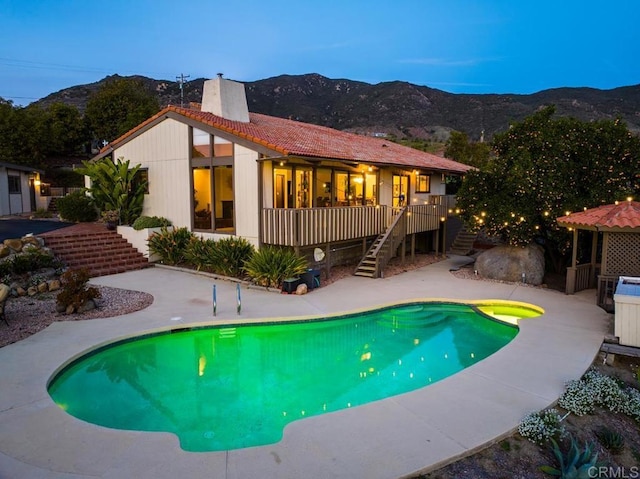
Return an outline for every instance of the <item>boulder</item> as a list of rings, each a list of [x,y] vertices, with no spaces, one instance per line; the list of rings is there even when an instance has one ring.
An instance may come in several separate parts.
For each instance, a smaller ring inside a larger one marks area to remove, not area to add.
[[[37,285],[37,289],[39,293],[44,293],[49,291],[49,287],[47,283],[48,282],[42,282]]]
[[[16,288],[16,292],[18,296],[25,296],[27,293],[25,289],[21,286],[19,286]]]
[[[20,252],[22,250],[23,244],[21,240],[22,239],[5,239],[4,241],[4,245],[8,247],[12,250],[16,252]]]
[[[11,249],[7,246],[3,244],[1,244],[0,247],[0,258],[3,258],[9,256],[11,253]]]
[[[41,239],[32,235],[27,235],[23,237],[22,236],[22,241],[25,245],[28,244],[32,245],[38,248],[41,248],[44,244],[44,240]]]
[[[29,296],[34,296],[38,293],[38,289],[34,286],[30,286],[27,290],[28,297]]]
[[[297,285],[297,287],[295,293],[297,295],[303,295],[307,293],[308,291],[307,285],[304,283]]]
[[[85,300],[84,304],[77,309],[77,313],[81,314],[92,310],[95,309],[96,305],[94,301],[90,299],[86,301]]]
[[[60,289],[61,287],[60,281],[56,279],[52,279],[52,280],[47,281],[49,291],[56,291]]]
[[[497,246],[484,252],[478,256],[475,264],[475,268],[480,276],[492,279],[511,282],[524,282],[529,284],[538,285],[542,284],[545,270],[545,265],[544,250],[538,245],[532,244],[525,247],[519,247],[504,245]]]
[[[0,284],[0,302],[1,302],[5,301],[8,297],[10,293],[11,289],[5,284]]]

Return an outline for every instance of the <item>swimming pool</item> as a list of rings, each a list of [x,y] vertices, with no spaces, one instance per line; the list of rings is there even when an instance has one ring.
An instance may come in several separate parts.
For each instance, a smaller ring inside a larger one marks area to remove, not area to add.
[[[61,368],[49,383],[49,394],[60,407],[77,418],[103,426],[120,429],[172,432],[179,437],[181,447],[188,451],[217,451],[269,444],[279,441],[286,425],[295,420],[359,405],[424,387],[459,371],[489,356],[513,339],[518,331],[516,326],[496,320],[480,309],[489,308],[494,316],[530,317],[542,312],[533,306],[502,303],[474,305],[451,303],[410,303],[363,312],[311,321],[193,328],[157,333],[121,341],[91,351]]]

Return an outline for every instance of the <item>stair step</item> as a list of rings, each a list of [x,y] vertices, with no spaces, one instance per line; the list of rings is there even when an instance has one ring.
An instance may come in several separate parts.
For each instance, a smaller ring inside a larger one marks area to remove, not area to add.
[[[151,266],[147,258],[130,244],[117,232],[104,229],[101,225],[82,225],[74,232],[52,232],[43,236],[46,246],[70,268],[77,269],[86,268],[92,277],[107,275],[142,269]]]
[[[373,278],[374,275],[371,273],[364,272],[360,271],[357,271],[353,274],[356,276],[361,276],[366,277]]]

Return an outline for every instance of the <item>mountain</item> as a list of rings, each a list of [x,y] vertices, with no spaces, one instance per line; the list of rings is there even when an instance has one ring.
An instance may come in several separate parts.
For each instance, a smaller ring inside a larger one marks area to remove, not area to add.
[[[454,94],[427,87],[399,81],[372,84],[344,79],[330,79],[317,74],[285,75],[245,83],[249,111],[293,119],[365,134],[392,134],[398,137],[415,137],[444,141],[451,129],[467,133],[472,140],[478,140],[484,131],[484,139],[490,139],[497,132],[505,131],[511,122],[520,120],[546,105],[555,103],[558,116],[570,116],[586,121],[621,117],[633,132],[640,133],[640,85],[604,90],[589,88],[558,88],[527,95],[505,94]],[[118,76],[114,74],[95,83],[71,87],[52,94],[36,102],[43,105],[58,101],[72,105],[83,111],[89,96],[105,82]],[[176,82],[133,76],[157,93],[161,105],[181,105],[180,85]],[[183,84],[183,104],[201,101],[204,77]]]

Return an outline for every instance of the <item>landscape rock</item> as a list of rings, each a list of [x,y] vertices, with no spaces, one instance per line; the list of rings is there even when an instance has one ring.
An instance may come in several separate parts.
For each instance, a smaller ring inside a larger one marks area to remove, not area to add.
[[[77,309],[77,313],[85,313],[94,309],[95,309],[96,305],[94,301],[90,299],[86,301],[85,302],[85,303]]]
[[[27,294],[30,296],[34,296],[38,293],[38,289],[34,286],[30,286],[27,290]]]
[[[9,256],[11,253],[11,249],[7,246],[3,244],[1,244],[0,247],[0,258],[3,258]]]
[[[298,285],[295,292],[296,295],[303,295],[307,293],[308,291],[307,285],[303,283]]]
[[[544,250],[538,245],[532,244],[525,247],[519,247],[504,245],[497,246],[486,251],[480,254],[477,259],[475,264],[475,268],[480,276],[491,279],[512,282],[523,282],[534,285],[540,285],[543,281],[545,269],[545,265]]]
[[[22,250],[23,244],[21,240],[22,239],[5,239],[4,241],[4,245],[10,248],[12,251],[19,252]]]
[[[56,291],[60,289],[61,285],[59,280],[57,279],[53,279],[48,281],[47,280],[48,290],[51,291]]]
[[[18,286],[15,291],[18,296],[25,296],[27,293],[25,289],[23,287],[19,286]]]
[[[6,300],[11,290],[10,289],[6,284],[0,284],[0,302],[2,302]]]
[[[44,293],[49,291],[49,288],[47,282],[42,282],[37,285],[37,289],[39,293]]]

